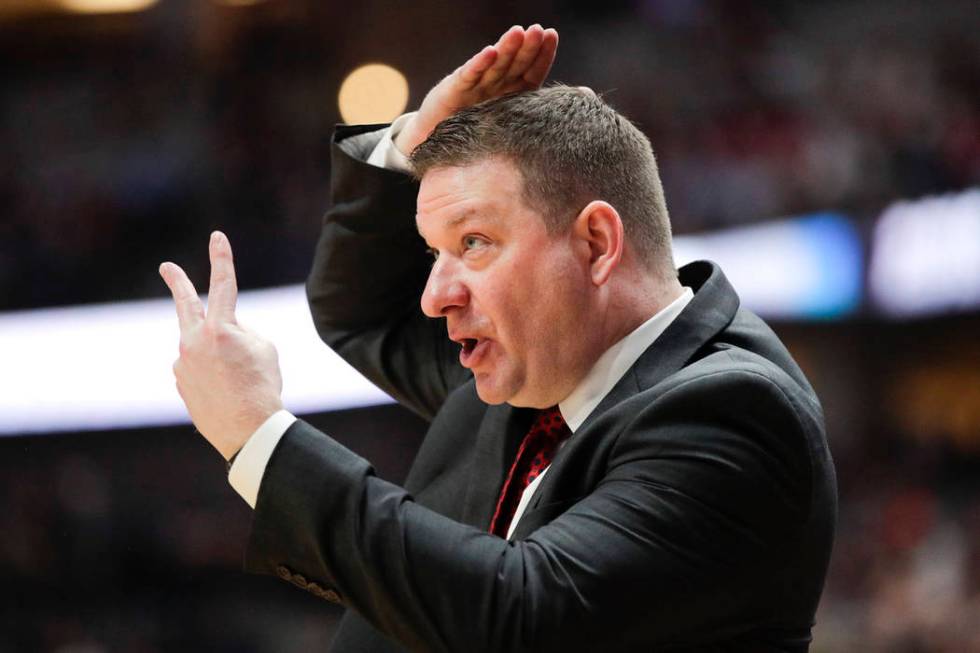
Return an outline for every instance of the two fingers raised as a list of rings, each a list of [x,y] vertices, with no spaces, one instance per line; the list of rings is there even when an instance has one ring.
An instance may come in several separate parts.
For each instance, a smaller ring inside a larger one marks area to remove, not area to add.
[[[235,323],[235,308],[237,300],[237,286],[232,253],[229,241],[225,235],[217,231],[212,234],[209,246],[211,273],[207,315],[193,284],[182,268],[168,261],[160,265],[159,272],[171,292],[174,301],[180,328],[182,332],[199,325],[204,321]]]

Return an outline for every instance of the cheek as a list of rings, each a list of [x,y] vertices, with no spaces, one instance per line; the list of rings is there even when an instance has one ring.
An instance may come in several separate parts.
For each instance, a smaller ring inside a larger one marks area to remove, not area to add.
[[[587,270],[583,270],[576,260],[566,248],[551,259],[551,264],[540,276],[538,293],[547,303],[553,314],[559,317],[559,322],[568,321],[580,321],[583,327],[588,321],[588,315],[583,314],[588,300],[589,283]]]
[[[526,300],[527,306],[523,320],[518,326],[524,330],[527,341],[533,344],[535,351],[540,351],[543,355],[554,358],[569,344],[569,340],[577,338],[578,329],[586,328],[588,316],[582,315],[582,296],[580,286],[576,281],[574,270],[564,268],[547,269],[528,279]]]
[[[522,358],[554,357],[566,338],[575,337],[575,333],[584,323],[581,316],[583,303],[587,298],[581,281],[582,273],[566,246],[555,245],[540,247],[530,252],[520,261],[514,260],[500,279],[505,279],[505,283],[485,285],[482,306],[483,312],[493,323],[498,336],[511,348],[519,348]]]
[[[590,285],[582,280],[581,271],[572,266],[567,266],[556,273],[548,290],[549,302],[546,321],[540,326],[548,341],[540,344],[552,359],[551,365],[557,368],[578,367],[583,349],[590,342],[597,317],[591,311]]]

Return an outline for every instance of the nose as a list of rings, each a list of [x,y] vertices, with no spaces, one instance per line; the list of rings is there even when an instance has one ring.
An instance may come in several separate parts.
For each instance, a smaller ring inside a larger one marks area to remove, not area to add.
[[[449,257],[442,257],[433,264],[424,290],[421,299],[421,308],[428,317],[437,318],[446,316],[452,308],[460,308],[466,305],[469,297],[467,288],[459,278]]]

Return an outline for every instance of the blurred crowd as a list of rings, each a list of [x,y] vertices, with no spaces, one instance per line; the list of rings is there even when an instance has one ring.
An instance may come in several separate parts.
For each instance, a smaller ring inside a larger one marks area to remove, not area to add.
[[[830,573],[817,619],[815,651],[868,651],[886,653],[956,653],[980,650],[980,517],[980,492],[977,457],[964,459],[963,452],[935,443],[923,444],[895,438],[895,433],[876,433],[866,439],[871,443],[859,456],[837,461],[841,487],[841,514]]]
[[[650,11],[667,7],[685,10],[682,28],[664,23],[652,39],[643,27],[624,39],[615,37],[618,26],[610,25],[605,36],[608,46],[586,75],[618,67],[615,62],[632,62],[609,96],[614,103],[622,93],[628,115],[634,115],[649,132],[660,159],[672,215],[679,231],[710,229],[813,210],[838,209],[861,216],[873,215],[889,201],[965,187],[980,182],[980,47],[974,34],[980,23],[973,6],[965,23],[957,19],[957,3],[803,3],[772,11],[767,3],[731,2],[708,6],[700,3],[647,2]],[[644,82],[635,81],[646,68]]]
[[[169,428],[0,439],[0,598],[0,653],[160,653],[174,651],[220,653],[301,653],[326,650],[341,609],[277,579],[245,575],[242,569],[251,510],[227,483],[224,460],[189,426]],[[401,482],[426,426],[417,416],[391,405],[306,418],[371,460],[379,476]]]
[[[144,16],[105,19],[49,16],[0,23],[0,310],[164,296],[156,265],[167,258],[181,263],[196,280],[206,279],[206,234],[220,226],[232,239],[242,288],[298,283],[306,275],[328,192],[330,129],[337,122],[336,91],[346,72],[364,62],[382,60],[406,72],[415,104],[444,70],[515,21],[558,26],[562,40],[553,78],[593,87],[642,127],[655,145],[676,233],[699,231],[831,208],[867,221],[891,201],[980,185],[980,17],[975,0],[750,3],[718,0],[546,0],[474,4],[463,25],[436,0],[393,4],[380,0],[348,4],[277,0],[234,10],[195,0],[166,0]],[[249,511],[225,483],[220,459],[186,429],[0,439],[0,599],[0,651],[307,651],[324,647],[338,612],[276,581],[247,578],[239,571]],[[828,584],[815,631],[814,653],[845,651],[903,653],[980,651],[980,453],[891,426],[889,404],[871,390],[891,368],[871,362],[849,398],[832,371],[813,380],[825,403],[841,484],[841,520]],[[316,417],[396,480],[404,474],[422,426],[392,407]],[[860,361],[832,362],[839,354],[818,328],[800,337],[821,365],[861,366]],[[941,317],[923,327],[932,339],[942,339],[945,323]],[[894,337],[891,346],[914,352],[917,340]],[[840,324],[839,338],[867,338],[867,324],[859,336]],[[393,450],[391,431],[405,435]]]
[[[437,0],[402,5],[397,12],[380,0],[344,14],[331,3],[272,0],[250,12],[227,13],[210,4],[173,0],[126,28],[78,17],[1,25],[0,137],[4,154],[0,159],[0,310],[162,294],[154,265],[163,257],[180,257],[196,272],[206,233],[219,224],[230,232],[246,288],[300,281],[307,270],[320,215],[326,206],[330,129],[337,120],[336,91],[343,76],[358,64],[381,59],[406,72],[416,101],[444,71],[445,60],[461,59],[500,31],[503,11],[496,3],[476,4],[465,28],[439,40],[448,25]],[[818,210],[838,209],[871,218],[890,201],[980,184],[980,39],[975,1],[765,4],[700,0],[642,0],[595,3],[584,0],[523,3],[519,12],[561,28],[562,43],[553,78],[592,86],[647,131],[658,155],[675,229],[682,233]],[[408,47],[400,36],[408,23],[417,42]]]

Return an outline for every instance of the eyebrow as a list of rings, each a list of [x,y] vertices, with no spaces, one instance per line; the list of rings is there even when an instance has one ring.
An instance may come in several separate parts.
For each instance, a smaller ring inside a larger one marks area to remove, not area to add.
[[[448,221],[445,226],[449,229],[453,229],[473,219],[488,215],[486,211],[476,208],[471,208],[466,209]],[[416,219],[416,230],[422,235],[418,227],[418,223]]]
[[[476,217],[480,216],[482,212],[479,209],[471,208],[450,220],[449,221],[446,226],[450,228],[454,228]]]

